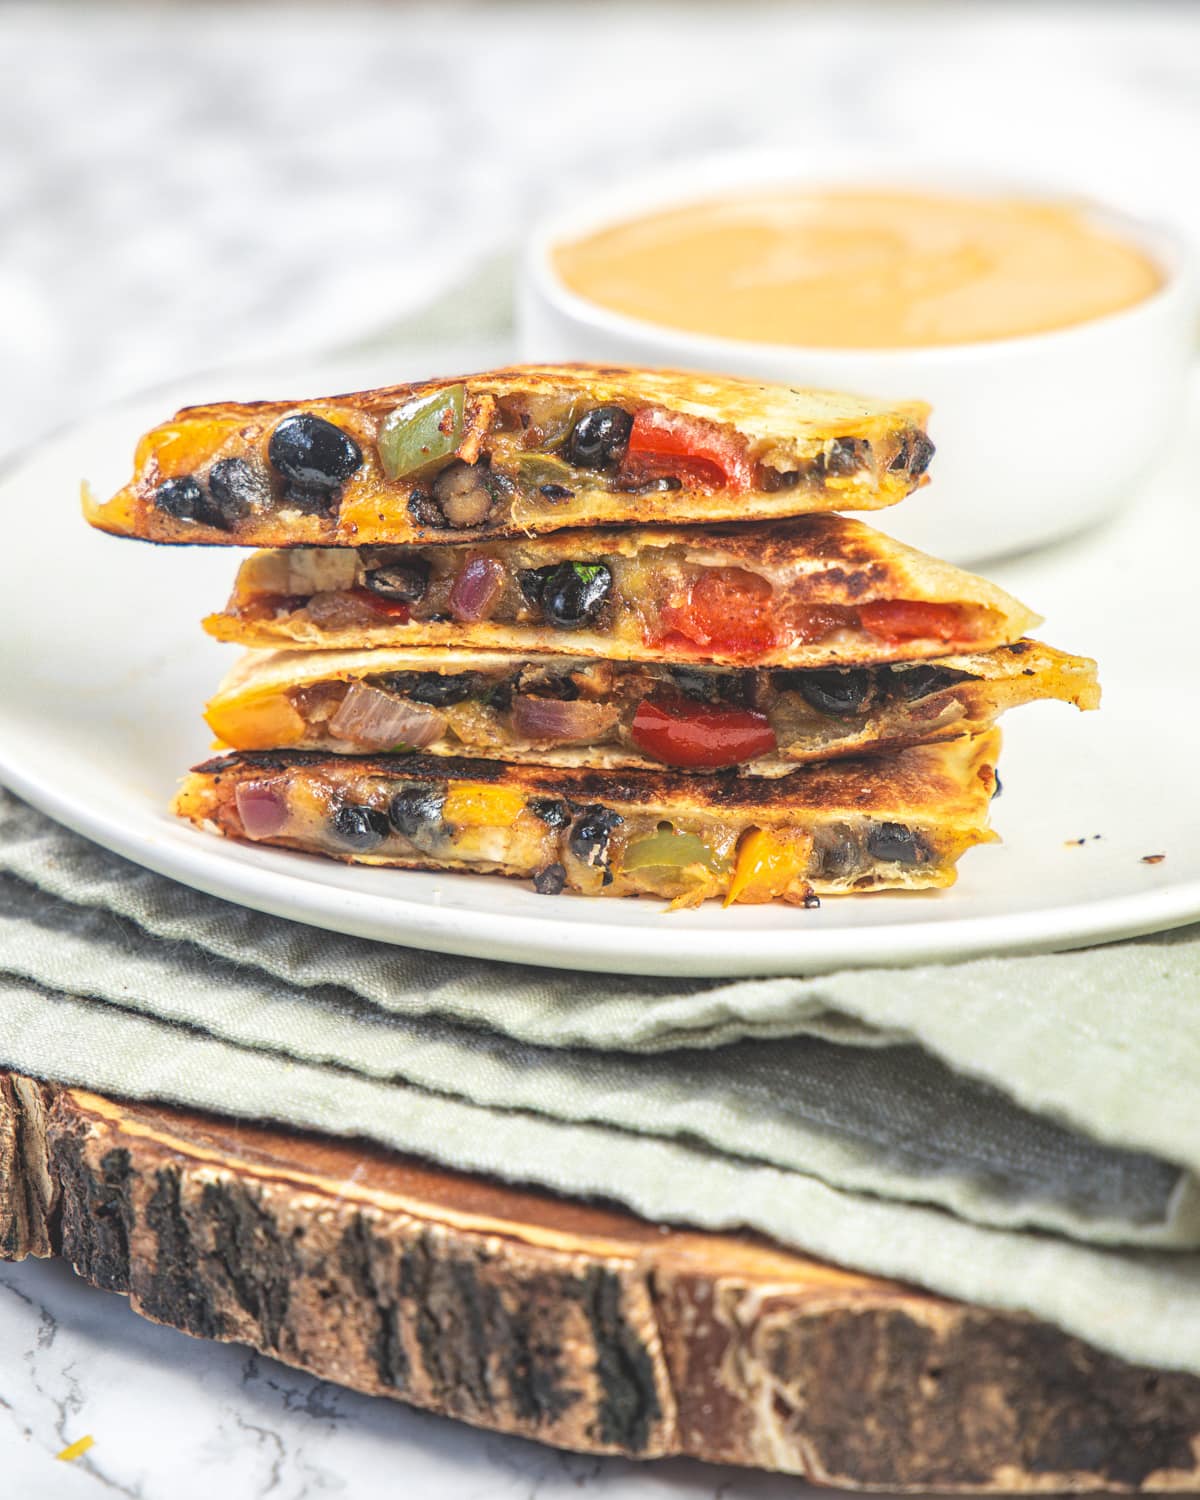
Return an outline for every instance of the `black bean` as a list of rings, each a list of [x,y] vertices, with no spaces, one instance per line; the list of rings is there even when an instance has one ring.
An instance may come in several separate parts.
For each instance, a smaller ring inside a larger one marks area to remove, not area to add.
[[[154,502],[157,508],[175,519],[200,524],[209,524],[208,509],[200,483],[191,475],[172,478],[163,482],[155,491]]]
[[[422,784],[416,784],[404,788],[393,796],[389,805],[388,820],[393,829],[411,840],[428,833],[440,825],[445,795],[440,789]]]
[[[484,679],[477,673],[440,674],[435,672],[408,671],[384,674],[372,679],[373,683],[385,690],[424,704],[437,707],[458,703],[481,691]]]
[[[617,406],[603,406],[587,411],[576,423],[567,442],[567,456],[569,461],[579,466],[596,470],[614,469],[623,458],[628,445],[633,419],[628,412]]]
[[[533,877],[534,890],[540,894],[557,895],[563,891],[566,881],[566,871],[563,865],[558,863],[554,863],[547,866]]]
[[[337,501],[337,492],[328,488],[316,487],[289,481],[282,487],[282,505],[305,514],[320,515],[329,513]]]
[[[537,569],[519,569],[516,577],[524,599],[531,605],[540,606],[544,586],[547,580],[555,571],[555,567],[551,565]]]
[[[865,669],[829,669],[804,671],[797,673],[799,691],[809,705],[821,713],[842,716],[860,712],[868,700],[871,688],[871,673]]]
[[[446,528],[448,523],[445,515],[435,499],[427,492],[419,488],[414,488],[410,494],[407,508],[414,521],[423,528],[440,530]]]
[[[241,458],[228,458],[216,462],[209,471],[208,480],[212,510],[220,517],[226,529],[230,529],[238,521],[254,510],[263,508],[269,498],[269,485],[266,474]]]
[[[623,493],[642,495],[681,490],[682,482],[679,477],[671,475],[663,475],[647,479],[632,477],[625,480],[614,480],[611,487]]]
[[[332,829],[341,842],[356,852],[369,852],[378,847],[388,835],[389,829],[388,818],[384,813],[363,805],[344,803],[335,808],[331,821]]]
[[[483,524],[492,508],[493,502],[493,487],[489,485],[489,471],[485,462],[473,465],[460,460],[452,463],[437,476],[433,483],[433,496],[445,517],[448,525],[457,529],[471,529]]]
[[[700,702],[710,703],[716,701],[718,694],[716,674],[688,666],[671,666],[669,669],[672,681],[682,695]]]
[[[533,798],[527,804],[527,808],[532,814],[551,828],[562,828],[570,821],[571,811],[569,804],[561,799],[551,798]]]
[[[604,867],[607,862],[609,841],[612,831],[624,821],[622,817],[611,809],[595,804],[584,809],[570,833],[568,841],[570,852],[579,860],[592,867]]]
[[[842,477],[854,474],[869,461],[870,443],[864,439],[848,437],[834,439],[818,458],[816,464],[817,472]]]
[[[568,562],[556,567],[544,583],[541,593],[542,609],[546,622],[559,629],[574,629],[593,620],[609,596],[613,578],[608,567],[601,564],[581,564]]]
[[[908,470],[911,477],[916,478],[924,474],[928,468],[935,453],[935,446],[924,432],[918,432],[913,436],[912,449]]]
[[[935,452],[935,447],[931,440],[921,431],[913,431],[902,438],[899,448],[888,466],[890,472],[906,471],[914,478],[919,478],[927,469]]]
[[[574,498],[574,492],[564,486],[554,483],[549,483],[539,486],[539,491],[543,497],[553,502]]]
[[[901,824],[886,822],[870,827],[867,833],[866,846],[869,853],[880,862],[910,865],[927,862],[930,857],[930,850],[917,833]]]
[[[268,443],[268,457],[273,467],[296,484],[310,490],[334,490],[362,464],[362,453],[357,443],[344,431],[322,418],[306,413],[300,413],[283,419],[274,430]]]
[[[858,842],[848,830],[835,827],[821,844],[819,850],[820,874],[826,878],[839,878],[850,874],[857,869],[861,861],[861,851]]]
[[[672,666],[668,669],[673,684],[683,696],[702,703],[744,706],[754,685],[753,673],[723,672],[688,666]]]
[[[914,701],[966,680],[970,680],[970,674],[930,664],[921,663],[910,667],[894,667],[887,669],[885,681],[890,696],[905,701]]]
[[[770,491],[783,490],[796,487],[800,482],[803,476],[801,470],[776,470],[768,468],[764,470],[765,478],[764,488]]]
[[[372,569],[365,573],[364,582],[367,589],[383,597],[409,603],[420,601],[427,589],[430,570],[429,563],[419,557],[410,562]]]
[[[579,687],[572,678],[564,674],[556,674],[548,671],[532,672],[522,676],[519,689],[522,693],[532,697],[562,701],[576,701],[579,696]]]

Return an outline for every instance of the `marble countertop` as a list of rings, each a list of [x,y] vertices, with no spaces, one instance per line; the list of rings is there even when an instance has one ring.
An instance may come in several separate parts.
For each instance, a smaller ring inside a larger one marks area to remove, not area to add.
[[[85,1286],[60,1262],[27,1262],[0,1266],[0,1471],[3,1493],[15,1500],[67,1500],[104,1494],[139,1500],[308,1500],[340,1494],[368,1500],[561,1500],[582,1496],[602,1500],[777,1500],[805,1492],[795,1480],[678,1460],[644,1464],[563,1453],[524,1440],[487,1433],[383,1399],[360,1396],[236,1346],[207,1343],[139,1318],[122,1298]],[[54,1456],[89,1436],[95,1443],[77,1459],[58,1461]]]
[[[241,5],[43,4],[4,6],[5,87],[0,91],[0,199],[6,210],[0,249],[0,456],[131,392],[205,368],[386,343],[387,331],[486,258],[512,247],[535,216],[560,196],[716,147],[786,145],[802,163],[845,148],[885,150],[1056,180],[1179,223],[1200,241],[1200,198],[1193,191],[1200,130],[1200,7],[1156,5],[738,4]],[[110,1492],[147,1500],[314,1496],[563,1497],[582,1493],[610,1500],[797,1495],[797,1482],[676,1462],[647,1466],[563,1455],[340,1390],[234,1347],[207,1345],[137,1319],[120,1299],[84,1287],[56,1263],[0,1264],[0,1475],[20,1500]],[[54,1455],[88,1435],[95,1445],[71,1463]]]

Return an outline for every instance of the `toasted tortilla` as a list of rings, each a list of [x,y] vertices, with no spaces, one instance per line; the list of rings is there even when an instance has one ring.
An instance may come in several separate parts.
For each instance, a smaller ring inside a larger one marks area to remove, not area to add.
[[[620,660],[706,662],[726,665],[812,667],[881,663],[989,650],[1022,638],[1041,618],[990,582],[906,546],[849,517],[817,515],[758,525],[578,531],[476,545],[406,549],[290,549],[256,553],[242,565],[227,610],[204,621],[216,638],[262,649],[286,645],[325,649],[370,649],[413,645],[596,656]],[[544,604],[528,598],[521,578],[568,564],[609,569],[612,588],[596,616],[571,629],[547,623]],[[849,625],[865,605],[946,605],[959,614],[929,634],[883,635]],[[750,631],[737,626],[736,612],[709,607],[710,625],[700,630],[689,623],[701,574],[707,585],[744,593],[748,583],[771,594]],[[454,584],[468,564],[478,567],[481,559],[499,569],[505,588],[487,619],[455,618]],[[401,608],[372,594],[372,581],[391,566],[416,567],[429,578],[422,599]],[[814,638],[812,618],[833,609],[831,628]]]
[[[955,879],[955,862],[966,849],[996,837],[986,828],[1000,734],[991,733],[869,758],[815,763],[782,778],[688,777],[664,770],[612,772],[509,764],[449,757],[340,757],[300,751],[229,755],[197,766],[184,781],[173,811],[209,832],[359,863],[534,878],[539,890],[598,895],[651,895],[688,905],[717,895],[729,901],[806,900],[816,895],[947,886]]]
[[[634,722],[643,702],[699,718],[739,711],[774,733],[774,746],[757,747],[752,758],[723,760],[755,776],[783,776],[801,762],[888,750],[984,732],[1004,710],[1038,699],[1056,698],[1086,710],[1099,706],[1095,663],[1028,639],[988,652],[946,657],[922,666],[859,669],[850,685],[863,699],[856,709],[828,702],[829,673],[686,667],[597,661],[584,657],[419,648],[348,652],[248,651],[228,675],[207,707],[206,717],[221,746],[243,751],[295,748],[338,754],[411,753],[388,724],[409,714],[425,756],[482,756],[545,765],[602,769],[659,769],[665,764],[698,774],[714,767],[686,763],[688,755],[650,754],[655,741]],[[564,720],[556,733],[529,733],[529,713],[535,730],[557,711]],[[360,684],[357,698],[347,698],[352,684]]]
[[[92,525],[115,534],[158,542],[264,546],[402,544],[535,534],[565,527],[774,518],[834,509],[869,510],[896,503],[923,481],[933,447],[923,429],[929,410],[923,402],[881,403],[855,397],[709,375],[578,364],[519,367],[302,402],[221,403],[185,409],[140,439],[131,481],[103,505],[84,490],[84,513]],[[648,456],[643,432],[637,451],[604,470],[564,464],[572,423],[588,411],[613,406],[671,429],[688,431],[693,452],[721,455],[718,463],[699,458],[672,471],[673,439]],[[294,487],[268,454],[277,425],[300,413],[332,423],[351,444],[349,473]],[[388,416],[423,400],[454,402],[439,418],[446,442],[416,449],[437,455],[423,467],[397,474],[379,447]],[[492,498],[486,516],[449,520],[433,497],[437,473],[452,462],[490,466]],[[232,459],[244,465],[239,498],[212,484],[213,465]],[[548,474],[536,473],[539,454],[552,462]],[[196,482],[191,499],[175,483],[188,480]]]

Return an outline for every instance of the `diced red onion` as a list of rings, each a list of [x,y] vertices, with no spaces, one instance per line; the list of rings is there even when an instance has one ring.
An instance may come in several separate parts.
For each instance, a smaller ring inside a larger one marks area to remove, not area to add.
[[[401,746],[413,749],[424,748],[438,739],[444,732],[447,721],[443,715],[432,709],[418,706],[361,682],[353,682],[328,725],[329,732],[338,738],[376,750],[390,750]]]
[[[469,623],[487,619],[503,590],[505,574],[503,567],[496,559],[475,554],[467,559],[451,587],[449,598],[450,610],[456,620]]]
[[[238,784],[235,789],[236,806],[246,837],[253,839],[268,838],[281,832],[288,821],[288,812],[286,794],[283,788],[264,781],[247,781]]]
[[[590,741],[601,737],[616,723],[619,713],[615,706],[599,704],[578,700],[568,701],[530,696],[518,695],[512,701],[512,721],[514,732],[520,737],[535,740],[548,740],[561,743]]]

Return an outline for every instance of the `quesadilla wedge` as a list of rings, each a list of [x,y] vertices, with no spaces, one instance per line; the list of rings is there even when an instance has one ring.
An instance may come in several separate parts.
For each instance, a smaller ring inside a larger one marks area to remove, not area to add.
[[[891,505],[922,482],[934,449],[923,428],[929,409],[921,402],[890,404],[726,377],[615,367],[566,365],[520,367],[306,402],[230,403],[188,408],[140,439],[132,480],[104,505],[84,493],[84,515],[101,530],[158,542],[265,546],[403,544],[540,533],[570,527],[669,521],[701,523]]]
[[[204,622],[211,635],[248,646],[353,649],[419,645],[562,653],[635,661],[701,661],[726,665],[812,667],[879,663],[981,651],[1014,642],[1039,622],[1037,617],[1006,593],[980,578],[915,551],[852,519],[819,514],[764,525],[581,531],[479,544],[414,548],[292,549],[256,553],[242,565],[227,610]]]
[[[344,754],[412,753],[482,756],[516,762],[612,769],[672,767],[697,773],[741,765],[751,775],[782,775],[804,761],[887,750],[983,732],[1009,707],[1041,698],[1058,698],[1088,710],[1100,702],[1095,663],[1028,639],[984,653],[941,658],[932,662],[858,668],[753,670],[613,661],[545,654],[512,656],[503,653],[424,648],[347,652],[250,652],[235,666],[207,707],[206,719],[223,746],[243,751],[297,748]]]
[[[968,847],[996,838],[986,826],[1000,736],[995,730],[981,736],[902,750],[883,757],[814,763],[784,778],[682,777],[668,771],[608,772],[420,756],[409,759],[341,757],[300,751],[235,754],[199,765],[184,781],[173,810],[209,832],[358,863],[529,877],[543,894],[646,895],[690,906],[714,896],[730,902],[805,901],[816,895],[948,886],[955,879],[955,862]]]

